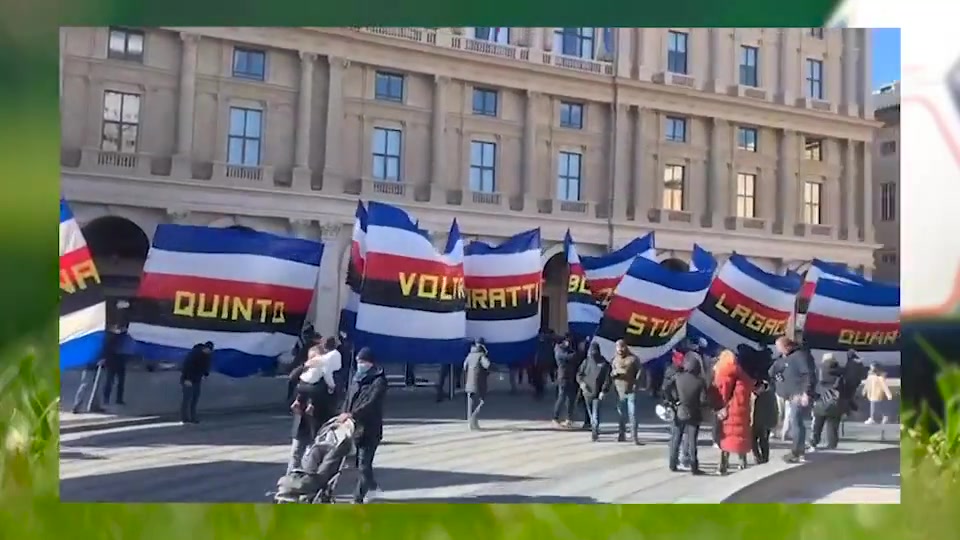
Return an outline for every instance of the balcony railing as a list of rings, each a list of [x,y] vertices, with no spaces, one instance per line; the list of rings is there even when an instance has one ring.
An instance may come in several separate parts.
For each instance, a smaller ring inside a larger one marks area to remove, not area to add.
[[[613,62],[568,56],[536,49],[540,54],[531,54],[532,48],[509,44],[504,44],[457,35],[445,28],[433,29],[410,27],[351,27],[354,31],[435,46],[464,51],[475,54],[555,67],[610,77],[614,74]]]

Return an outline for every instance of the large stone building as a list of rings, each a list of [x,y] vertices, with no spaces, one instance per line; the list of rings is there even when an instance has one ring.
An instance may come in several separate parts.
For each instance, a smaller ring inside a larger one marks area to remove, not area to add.
[[[900,191],[899,187],[900,173],[900,82],[884,86],[874,93],[875,118],[883,123],[877,133],[873,153],[874,192],[877,206],[874,212],[874,225],[876,233],[876,242],[882,246],[876,253],[874,279],[899,284],[900,268]]]
[[[570,227],[582,253],[597,254],[654,229],[663,258],[686,260],[695,241],[722,259],[734,251],[748,255],[769,271],[800,270],[814,256],[872,270],[874,255],[872,160],[871,47],[869,31],[809,29],[403,28],[168,28],[65,28],[61,34],[62,187],[85,231],[102,271],[119,297],[132,291],[155,227],[162,223],[239,226],[327,241],[315,315],[320,331],[332,331],[342,299],[347,247],[357,198],[402,204],[419,218],[421,226],[442,236],[455,216],[466,235],[493,241],[538,226],[545,240],[545,315],[556,328],[565,325],[563,234]]]

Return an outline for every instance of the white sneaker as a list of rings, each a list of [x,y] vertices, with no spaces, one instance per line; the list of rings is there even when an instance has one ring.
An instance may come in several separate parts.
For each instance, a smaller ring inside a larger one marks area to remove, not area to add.
[[[869,418],[863,423],[866,425],[870,425],[875,424],[875,420],[874,422],[873,418]]]
[[[817,447],[815,446],[808,446],[805,451],[805,453],[809,454],[816,453],[817,451]]]
[[[366,494],[364,502],[369,503],[374,501],[379,498],[383,496],[383,492],[380,488],[376,488],[371,490]]]
[[[889,418],[885,417],[883,417],[880,423],[883,424],[888,424],[889,422]]]

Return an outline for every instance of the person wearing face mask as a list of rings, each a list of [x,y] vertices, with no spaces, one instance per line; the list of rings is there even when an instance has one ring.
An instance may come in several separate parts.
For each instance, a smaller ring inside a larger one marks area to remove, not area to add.
[[[358,353],[356,359],[356,369],[349,385],[339,420],[352,419],[356,425],[355,435],[357,451],[357,466],[359,470],[358,482],[354,494],[354,503],[361,504],[368,502],[378,494],[380,490],[374,476],[373,461],[383,435],[384,404],[388,386],[384,370],[375,363],[373,353],[369,347],[363,347]]]

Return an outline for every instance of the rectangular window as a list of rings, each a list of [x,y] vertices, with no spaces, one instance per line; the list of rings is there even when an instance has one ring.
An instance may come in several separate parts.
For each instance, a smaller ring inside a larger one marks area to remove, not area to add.
[[[667,210],[682,211],[685,209],[684,200],[685,178],[685,167],[680,165],[666,165],[664,171],[663,208]]]
[[[470,177],[470,188],[472,192],[493,193],[496,191],[496,155],[497,147],[495,143],[482,141],[471,141],[471,148]]]
[[[107,57],[112,59],[142,62],[144,50],[144,34],[142,31],[119,28],[110,28],[109,33]]]
[[[510,28],[506,27],[474,27],[474,38],[478,40],[502,44],[510,44]]]
[[[374,131],[373,148],[373,162],[372,173],[375,180],[401,182],[401,170],[402,130],[376,127]]]
[[[582,170],[582,154],[573,152],[559,152],[558,159],[557,198],[562,201],[580,201],[582,194],[582,184],[581,180]]]
[[[233,64],[232,71],[233,77],[261,81],[265,80],[265,67],[266,53],[261,50],[239,47],[235,47],[233,53]]]
[[[583,125],[583,105],[578,103],[565,102],[561,102],[560,107],[560,126],[562,127],[574,129],[582,129]]]
[[[880,154],[883,156],[887,156],[896,153],[897,149],[897,141],[885,141],[881,143],[880,150]]]
[[[496,90],[480,88],[474,88],[473,93],[473,114],[479,115],[496,117],[498,112],[498,93]]]
[[[678,142],[686,142],[686,132],[687,122],[685,118],[673,117],[668,116],[666,119],[666,126],[665,137],[667,141]]]
[[[120,92],[106,91],[104,95],[102,134],[101,139],[101,149],[105,151],[135,153],[137,148],[139,125],[140,95]]]
[[[822,184],[814,181],[806,181],[804,185],[803,213],[804,223],[812,225],[818,225],[822,224],[822,213],[821,200]]]
[[[897,210],[897,184],[892,182],[886,182],[881,184],[881,203],[880,212],[882,221],[892,221],[896,220]]]
[[[251,166],[259,166],[261,162],[262,111],[258,109],[231,107],[230,112],[228,142],[227,162],[232,165]]]
[[[757,128],[747,127],[738,127],[738,149],[751,152],[757,152],[758,142],[758,132]]]
[[[898,258],[896,253],[881,253],[881,262],[888,264],[896,264]]]
[[[822,28],[810,28],[809,31],[810,36],[817,39],[823,39],[824,37],[824,29]]]
[[[806,66],[807,97],[818,100],[824,100],[823,70],[823,64],[822,60],[806,59]]]
[[[556,28],[554,35],[554,50],[565,56],[569,56],[587,59],[593,59],[595,48],[595,28],[579,27],[581,28]]]
[[[402,102],[404,95],[404,76],[399,74],[379,71],[375,75],[375,99],[398,102]]]
[[[740,60],[739,73],[740,85],[752,87],[759,87],[758,74],[758,48],[749,46],[741,46],[740,51]]]
[[[804,152],[804,159],[814,161],[822,161],[822,140],[809,138],[805,139]]]
[[[688,33],[671,31],[668,34],[668,47],[667,68],[670,73],[687,74],[688,70],[688,58],[687,54],[688,48]]]
[[[756,218],[756,213],[755,196],[756,178],[755,174],[738,173],[737,177],[736,216],[742,218]]]

